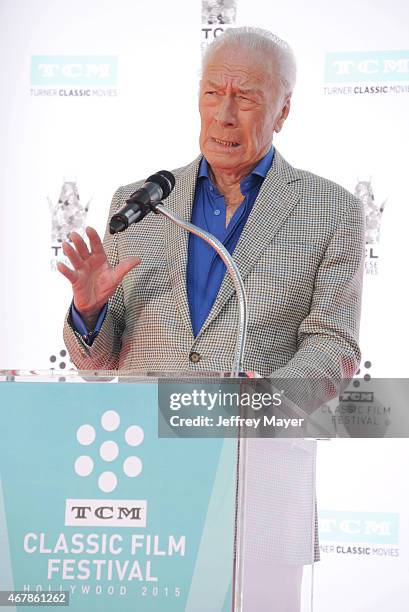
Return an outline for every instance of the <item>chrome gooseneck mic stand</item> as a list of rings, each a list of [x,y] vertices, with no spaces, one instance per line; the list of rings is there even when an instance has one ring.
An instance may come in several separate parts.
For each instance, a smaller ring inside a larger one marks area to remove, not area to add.
[[[218,254],[224,263],[235,287],[238,303],[238,322],[236,346],[231,375],[236,376],[243,372],[243,361],[247,332],[248,317],[247,298],[245,291],[244,284],[237,266],[230,254],[221,242],[210,233],[183,219],[160,203],[154,206],[154,211],[166,217],[185,230],[196,235],[206,241]],[[238,480],[236,504],[235,540],[233,612],[243,612],[243,588],[244,560],[242,552],[245,538],[245,506],[247,439],[241,437],[239,428],[237,446],[237,476]]]

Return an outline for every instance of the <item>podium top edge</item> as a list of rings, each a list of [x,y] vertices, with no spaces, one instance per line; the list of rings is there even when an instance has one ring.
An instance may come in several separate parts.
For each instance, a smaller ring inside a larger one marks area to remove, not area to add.
[[[150,382],[154,383],[160,380],[173,379],[189,381],[189,380],[206,379],[235,378],[231,373],[221,372],[213,372],[169,371],[165,372],[161,371],[113,370],[93,370],[55,369],[0,369],[0,382],[69,382],[73,383],[78,382]]]

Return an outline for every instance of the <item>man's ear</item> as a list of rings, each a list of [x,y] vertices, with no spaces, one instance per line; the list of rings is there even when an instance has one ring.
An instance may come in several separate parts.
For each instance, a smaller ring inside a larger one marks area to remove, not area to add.
[[[285,121],[290,111],[291,101],[291,94],[289,94],[285,97],[284,102],[281,111],[280,115],[277,118],[274,127],[274,132],[278,133],[280,132]]]

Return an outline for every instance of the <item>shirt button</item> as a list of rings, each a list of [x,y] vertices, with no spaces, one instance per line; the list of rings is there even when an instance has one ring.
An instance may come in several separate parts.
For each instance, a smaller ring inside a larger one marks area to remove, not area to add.
[[[215,215],[218,216],[222,213],[221,212],[219,209],[215,209],[214,212]]]
[[[189,356],[189,360],[193,363],[197,363],[201,360],[201,356],[199,353],[195,352],[191,352]]]

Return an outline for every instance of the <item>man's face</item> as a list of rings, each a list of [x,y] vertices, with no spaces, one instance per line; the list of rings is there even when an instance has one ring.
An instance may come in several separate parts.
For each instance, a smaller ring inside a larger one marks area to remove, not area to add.
[[[285,96],[282,85],[267,65],[267,59],[263,53],[251,52],[234,47],[221,46],[211,57],[204,71],[200,87],[199,109],[201,118],[200,149],[214,171],[236,173],[242,176],[247,175],[268,150],[271,144],[274,131],[279,132],[289,112],[290,96]]]

